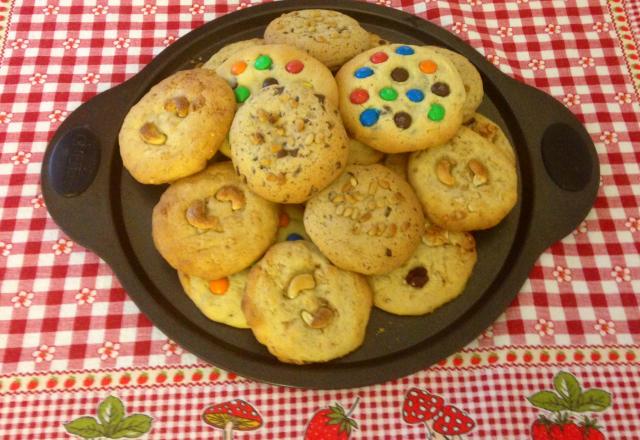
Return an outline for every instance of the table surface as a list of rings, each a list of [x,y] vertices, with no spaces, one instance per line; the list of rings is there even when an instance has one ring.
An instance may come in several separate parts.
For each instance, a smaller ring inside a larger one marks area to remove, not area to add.
[[[207,364],[166,338],[136,307],[106,264],[90,251],[69,240],[48,215],[40,190],[40,169],[47,142],[65,117],[83,102],[131,77],[180,36],[221,15],[259,3],[255,1],[166,2],[136,1],[131,5],[98,0],[84,6],[70,1],[0,1],[0,232],[0,438],[59,439],[97,436],[139,435],[148,439],[203,439],[222,435],[201,420],[205,407],[237,399],[252,405],[263,420],[259,429],[236,434],[243,439],[302,438],[314,414],[339,402],[346,410],[357,403],[351,416],[358,424],[351,438],[425,438],[429,429],[459,408],[474,424],[464,438],[516,439],[541,438],[533,425],[541,415],[551,419],[568,439],[570,430],[585,430],[581,426],[558,427],[563,395],[574,397],[563,412],[579,426],[585,415],[598,422],[605,439],[640,439],[640,210],[640,143],[640,64],[639,57],[640,1],[540,0],[376,1],[430,20],[465,40],[508,75],[547,92],[568,107],[584,123],[598,150],[602,178],[594,209],[574,232],[542,253],[516,299],[491,327],[459,353],[413,375],[370,387],[331,391],[293,389],[257,383]],[[402,415],[405,400],[428,395],[441,395],[443,412],[428,423],[407,423]],[[98,421],[106,426],[111,416],[111,431],[101,433]]]

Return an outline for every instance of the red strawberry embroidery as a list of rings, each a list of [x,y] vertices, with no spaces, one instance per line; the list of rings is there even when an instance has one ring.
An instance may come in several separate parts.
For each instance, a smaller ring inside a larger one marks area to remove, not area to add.
[[[88,375],[83,381],[83,386],[88,387],[92,386],[94,382],[94,378],[92,375]]]
[[[147,373],[143,373],[138,377],[137,382],[138,385],[142,385],[146,383],[148,380],[148,375]]]
[[[58,379],[55,377],[50,377],[46,383],[46,387],[49,388],[54,388],[58,383]]]
[[[216,368],[209,374],[209,381],[213,382],[218,380],[220,376],[220,370]]]
[[[202,380],[203,376],[203,374],[201,370],[197,370],[193,373],[192,378],[192,380],[197,382],[198,381]]]
[[[125,373],[124,375],[120,377],[119,381],[120,385],[125,385],[129,384],[131,380],[131,376],[129,373]]]
[[[112,380],[111,376],[108,375],[103,377],[100,383],[101,386],[105,387],[111,384]]]
[[[174,376],[173,380],[175,383],[179,383],[183,381],[184,379],[184,374],[182,371],[178,371]]]
[[[595,421],[585,417],[585,418],[581,425],[582,433],[584,440],[604,440],[605,438],[604,434],[600,431]]]
[[[535,421],[532,426],[531,433],[531,438],[534,440],[552,440],[549,432],[549,426],[551,422],[543,416],[539,416],[541,417]]]
[[[27,385],[27,389],[30,390],[31,390],[35,389],[38,385],[38,380],[34,378],[35,379],[31,379]]]
[[[316,412],[310,421],[305,432],[304,440],[347,440],[351,433],[352,429],[358,429],[358,424],[350,417],[360,401],[357,397],[355,402],[346,414],[344,408],[338,403],[334,406],[329,407]]]
[[[164,383],[167,379],[167,374],[164,372],[160,372],[156,378],[156,382],[159,383]]]
[[[63,384],[64,388],[68,388],[67,389],[71,388],[75,385],[76,381],[75,377],[73,376],[71,376],[67,378]]]

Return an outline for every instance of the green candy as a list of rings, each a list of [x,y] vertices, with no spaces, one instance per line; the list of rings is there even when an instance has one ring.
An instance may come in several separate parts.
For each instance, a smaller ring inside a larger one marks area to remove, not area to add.
[[[272,60],[269,56],[265,55],[260,55],[256,60],[254,64],[254,67],[258,70],[266,70],[270,68],[272,64]]]
[[[390,87],[385,87],[380,90],[379,95],[383,100],[388,101],[393,101],[397,99],[398,95],[398,93],[394,88]]]
[[[249,97],[251,94],[250,89],[244,86],[238,86],[234,91],[236,99],[237,102],[242,103],[246,101]]]
[[[432,103],[430,109],[428,113],[428,118],[433,121],[440,121],[444,118],[445,114],[445,108],[441,105],[436,103]]]

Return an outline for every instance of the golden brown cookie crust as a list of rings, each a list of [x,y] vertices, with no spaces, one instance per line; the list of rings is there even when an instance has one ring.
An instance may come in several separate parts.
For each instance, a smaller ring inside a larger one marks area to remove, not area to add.
[[[206,279],[219,279],[245,269],[261,256],[274,241],[278,225],[278,206],[254,194],[243,184],[235,173],[230,161],[213,164],[200,173],[180,180],[170,186],[162,195],[152,214],[152,233],[155,246],[172,267],[187,274]]]

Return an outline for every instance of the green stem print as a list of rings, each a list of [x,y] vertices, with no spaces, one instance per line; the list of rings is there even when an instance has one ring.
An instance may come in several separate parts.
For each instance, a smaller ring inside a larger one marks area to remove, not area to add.
[[[65,430],[69,433],[85,439],[91,439],[106,438],[110,439],[131,438],[138,438],[150,431],[153,419],[149,416],[142,414],[133,414],[125,417],[125,409],[121,400],[113,396],[109,396],[99,404],[97,412],[97,419],[90,416],[83,416],[63,425]]]

